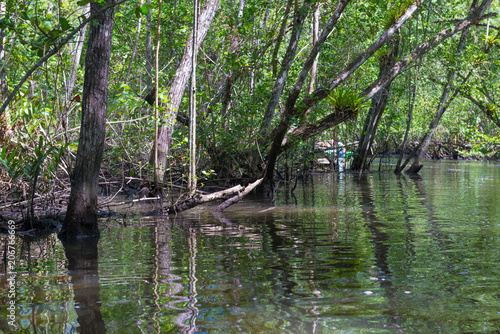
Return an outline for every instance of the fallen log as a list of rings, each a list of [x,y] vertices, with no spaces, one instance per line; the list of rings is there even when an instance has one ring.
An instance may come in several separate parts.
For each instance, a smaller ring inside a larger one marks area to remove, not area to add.
[[[245,187],[244,190],[239,193],[231,198],[228,199],[219,205],[214,211],[214,213],[220,213],[228,207],[238,202],[245,196],[256,188],[263,181],[263,177]]]
[[[259,185],[264,180],[262,178],[246,186],[238,185],[224,190],[209,194],[204,194],[197,192],[191,196],[189,195],[181,196],[177,202],[164,209],[168,213],[178,213],[192,208],[196,206],[216,200],[224,199],[225,201],[216,208],[214,212],[219,213],[231,205],[236,203]]]

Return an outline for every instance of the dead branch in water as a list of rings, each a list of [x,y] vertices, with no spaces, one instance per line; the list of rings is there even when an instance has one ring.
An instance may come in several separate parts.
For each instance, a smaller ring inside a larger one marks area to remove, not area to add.
[[[238,185],[228,189],[209,194],[202,194],[197,192],[192,196],[181,197],[176,203],[166,208],[166,213],[176,213],[181,212],[202,204],[217,200],[223,199],[227,200],[215,208],[214,212],[219,213],[221,212],[231,205],[236,203],[258,186],[263,180],[262,178],[246,186]]]

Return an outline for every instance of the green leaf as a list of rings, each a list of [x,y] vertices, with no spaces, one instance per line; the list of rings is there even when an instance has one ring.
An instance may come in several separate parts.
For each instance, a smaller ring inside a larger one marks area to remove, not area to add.
[[[82,6],[84,6],[91,2],[93,0],[79,0],[81,1],[77,1],[77,5]]]
[[[66,18],[62,17],[59,18],[59,23],[61,27],[62,31],[66,31],[71,28],[71,26]]]
[[[29,20],[29,19],[28,15],[26,11],[21,11],[19,15],[23,20]]]
[[[144,5],[140,7],[140,10],[143,15],[147,15],[148,13],[148,8]]]

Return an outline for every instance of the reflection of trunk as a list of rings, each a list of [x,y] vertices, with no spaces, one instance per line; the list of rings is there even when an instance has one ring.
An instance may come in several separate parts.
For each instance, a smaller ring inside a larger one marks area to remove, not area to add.
[[[84,81],[82,107],[82,117],[79,142],[71,188],[71,192],[66,216],[60,234],[72,237],[90,235],[99,235],[97,220],[97,205],[99,172],[104,148],[107,102],[108,78],[114,11],[112,7],[103,14],[99,15],[102,7],[99,3],[91,2],[91,13],[95,17],[90,26]]]
[[[264,252],[273,254],[276,258],[276,263],[268,277],[274,295],[282,296],[286,293],[292,293],[297,284],[293,279],[294,277],[290,267],[290,259],[286,251],[281,251],[281,249],[286,249],[289,245],[290,240],[280,235],[281,229],[277,227],[274,219],[265,223],[268,229],[266,233],[270,239],[266,242],[263,243],[263,248]],[[270,246],[270,250],[266,248]]]
[[[187,40],[181,62],[177,70],[173,81],[170,87],[167,98],[168,102],[167,111],[162,117],[164,124],[160,127],[158,137],[158,164],[155,173],[159,181],[162,180],[167,167],[168,157],[170,153],[170,147],[174,125],[185,89],[190,77],[192,68],[192,55],[193,49],[191,41],[193,33],[192,31]],[[199,25],[194,52],[197,53],[206,35],[220,3],[220,0],[206,0],[203,9],[199,18]],[[154,159],[154,152],[152,152],[151,163]]]
[[[105,326],[100,309],[100,295],[98,265],[98,238],[89,238],[87,239],[72,240],[71,242],[63,242],[66,256],[68,263],[68,271],[73,287],[75,310],[78,316],[77,320],[79,324],[78,333],[98,334],[106,332]]]
[[[159,311],[163,309],[168,309],[182,311],[176,318],[175,322],[178,327],[183,329],[182,333],[186,333],[186,321],[191,318],[191,313],[182,306],[190,302],[185,295],[184,286],[180,283],[181,277],[177,275],[173,274],[174,268],[173,264],[172,233],[171,227],[172,223],[168,220],[157,224],[155,231],[155,270],[154,281],[155,285],[154,290],[155,300],[155,304]]]
[[[384,231],[386,224],[385,224],[377,218],[375,207],[373,190],[366,176],[363,176],[360,181],[360,204],[363,208],[363,216],[366,221],[366,226],[371,236],[374,258],[377,269],[376,273],[380,287],[384,289],[385,296],[391,300],[394,299],[395,288],[391,279],[392,272],[389,265],[389,250],[391,246],[388,241],[390,238],[388,234]]]
[[[373,199],[373,192],[368,180],[367,177],[363,177],[360,181],[360,194],[361,192],[360,204],[363,209],[363,215],[367,223],[367,227],[372,235],[373,250],[376,263],[379,270],[382,274],[384,278],[390,275],[390,271],[388,261],[389,244],[387,242],[389,236],[383,230],[384,224],[379,221],[376,215],[375,207]],[[391,285],[393,284],[388,279],[381,282]]]
[[[189,300],[188,307],[191,311],[190,323],[189,329],[187,332],[188,334],[195,333],[196,329],[196,319],[198,318],[199,312],[198,308],[196,307],[197,299],[197,289],[196,285],[197,281],[196,274],[196,266],[197,244],[196,233],[193,228],[189,228],[188,242],[189,252],[189,281],[190,279],[189,288]]]
[[[387,104],[390,90],[391,82],[388,82],[384,88],[380,90],[372,97],[370,109],[362,132],[359,141],[357,152],[351,164],[351,169],[354,170],[370,169],[370,163],[365,162],[371,149],[378,125]],[[399,48],[399,36],[396,35],[392,42],[392,46],[390,50],[379,59],[379,78],[383,77],[388,70],[392,68],[396,60]]]

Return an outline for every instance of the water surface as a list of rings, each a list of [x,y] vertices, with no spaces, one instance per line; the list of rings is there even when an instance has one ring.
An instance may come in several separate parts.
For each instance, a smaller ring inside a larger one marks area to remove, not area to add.
[[[419,178],[399,177],[389,172],[368,174],[359,179],[357,174],[317,174],[303,184],[299,183],[294,191],[281,187],[271,203],[268,199],[248,198],[218,216],[211,215],[209,207],[200,207],[180,215],[167,218],[136,216],[100,220],[102,235],[97,244],[62,245],[55,235],[31,242],[20,236],[16,236],[16,307],[15,326],[24,332],[63,333],[89,332],[126,333],[497,333],[500,329],[500,197],[500,164],[480,162],[449,162],[427,163]],[[8,315],[8,275],[3,269],[0,277],[2,313]],[[3,316],[0,329],[7,333],[14,331]]]

